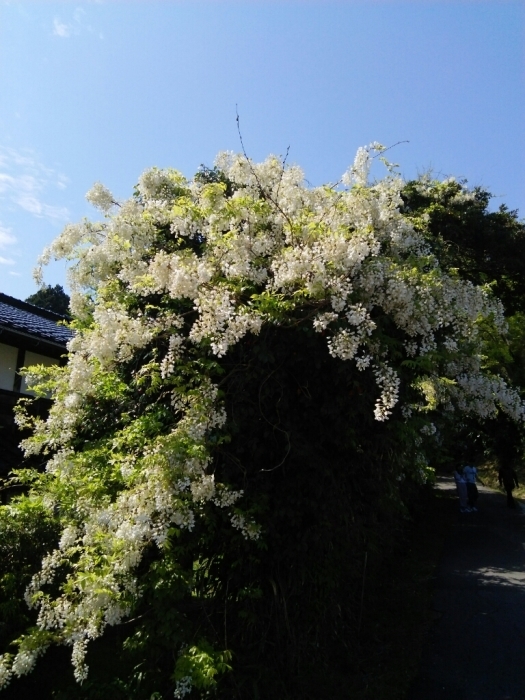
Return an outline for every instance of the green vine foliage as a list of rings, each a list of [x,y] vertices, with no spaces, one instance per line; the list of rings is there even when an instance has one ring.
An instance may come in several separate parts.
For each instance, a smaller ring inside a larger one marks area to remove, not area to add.
[[[142,176],[132,199],[118,204],[100,183],[87,196],[104,214],[103,222],[69,225],[44,256],[70,259],[74,336],[66,367],[32,369],[26,376],[38,396],[54,395],[47,420],[20,405],[17,420],[30,433],[23,443],[27,456],[44,466],[20,470],[14,477],[22,492],[0,511],[2,562],[0,602],[12,617],[3,631],[0,679],[6,699],[29,693],[60,700],[199,698],[343,698],[358,643],[365,555],[376,561],[398,544],[420,490],[430,483],[448,428],[461,415],[486,420],[503,414],[520,423],[525,412],[519,394],[482,358],[487,333],[500,340],[506,329],[501,306],[489,290],[464,280],[440,261],[416,212],[404,212],[403,183],[393,170],[379,184],[366,182],[372,152],[384,150],[377,144],[359,151],[341,186],[307,188],[300,170],[273,157],[258,165],[241,155],[221,154],[215,169],[203,169],[190,183],[175,171],[150,170]]]

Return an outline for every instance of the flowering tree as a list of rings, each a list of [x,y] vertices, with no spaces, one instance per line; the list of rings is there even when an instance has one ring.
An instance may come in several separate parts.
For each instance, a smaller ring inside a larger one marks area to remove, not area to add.
[[[190,182],[176,171],[152,169],[142,174],[132,199],[120,203],[99,183],[86,196],[105,215],[102,222],[69,225],[42,257],[69,259],[73,337],[66,367],[31,369],[26,376],[38,396],[52,392],[54,402],[46,421],[33,417],[26,403],[19,408],[19,426],[32,432],[22,444],[27,455],[43,455],[45,471],[21,470],[15,475],[27,492],[3,507],[0,523],[26,522],[29,511],[55,524],[57,545],[46,548],[40,569],[33,570],[24,595],[28,605],[36,611],[35,625],[18,638],[18,652],[4,654],[0,663],[0,686],[28,672],[51,644],[71,646],[75,678],[81,683],[88,679],[87,645],[154,602],[168,579],[163,610],[179,610],[170,627],[172,672],[164,692],[176,697],[208,691],[230,664],[225,607],[223,646],[198,638],[197,622],[187,610],[193,596],[216,600],[219,588],[228,599],[232,575],[221,568],[233,549],[246,565],[272,536],[272,506],[284,493],[291,504],[308,456],[303,446],[328,444],[332,425],[332,476],[346,485],[352,470],[341,467],[346,459],[374,471],[371,483],[383,478],[395,499],[406,481],[422,483],[432,474],[424,446],[437,447],[434,417],[439,412],[491,417],[501,411],[521,422],[525,413],[519,394],[500,377],[483,369],[481,326],[505,334],[503,305],[486,290],[442,268],[423,234],[401,210],[403,182],[385,160],[389,172],[381,182],[367,183],[371,158],[385,149],[376,144],[358,150],[354,164],[337,185],[309,188],[300,169],[272,156],[258,165],[242,155],[220,153],[213,170],[204,169]],[[258,595],[252,582],[236,589],[235,600]],[[282,475],[289,464],[296,464],[293,490]]]
[[[481,187],[468,188],[467,182],[451,177],[439,181],[426,174],[417,180],[406,183],[402,191],[403,204],[401,210],[424,237],[439,261],[440,267],[477,285],[486,285],[503,302],[508,330],[505,335],[493,334],[491,326],[479,325],[483,342],[484,366],[521,388],[522,396],[525,385],[524,361],[525,312],[525,221],[519,219],[518,212],[510,210],[502,203],[495,211],[488,208],[493,196]],[[451,444],[458,453],[458,439],[464,438],[472,460],[472,443],[476,442],[478,455],[483,450],[488,458],[515,457],[523,453],[523,430],[505,414],[500,414],[497,420],[481,421],[474,416],[462,421],[462,427],[458,432],[458,422],[450,433]]]

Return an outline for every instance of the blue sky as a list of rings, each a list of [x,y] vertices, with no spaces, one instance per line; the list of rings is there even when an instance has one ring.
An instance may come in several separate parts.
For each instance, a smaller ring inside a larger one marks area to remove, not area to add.
[[[218,150],[240,150],[235,118],[237,104],[246,150],[255,160],[290,148],[289,160],[302,166],[311,184],[337,180],[352,161],[357,147],[376,141],[389,145],[408,139],[389,153],[407,178],[432,167],[436,175],[466,177],[471,185],[484,185],[497,196],[493,205],[503,203],[525,215],[525,5],[522,1],[422,0],[315,1],[176,1],[0,2],[0,291],[22,299],[37,290],[30,274],[39,254],[69,221],[98,216],[83,197],[95,181],[102,181],[118,198],[128,198],[142,170],[153,165],[175,167],[190,177],[201,163],[211,165]],[[45,277],[49,284],[65,283],[64,263],[50,266]]]

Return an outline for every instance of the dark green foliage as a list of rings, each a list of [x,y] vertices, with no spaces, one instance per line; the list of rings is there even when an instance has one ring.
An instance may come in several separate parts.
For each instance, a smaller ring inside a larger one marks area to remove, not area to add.
[[[37,508],[22,497],[26,507],[22,509],[10,509],[8,506],[0,509],[1,524],[3,536],[0,542],[0,649],[7,652],[6,645],[29,624],[34,624],[34,615],[28,608],[24,599],[24,592],[33,574],[39,571],[43,555],[57,543],[59,529],[57,523],[52,520],[43,508]]]
[[[495,211],[490,211],[489,204],[493,196],[480,186],[469,190],[466,183],[452,179],[438,181],[426,176],[416,181],[407,182],[402,192],[404,212],[425,236],[441,266],[478,285],[486,285],[503,302],[510,332],[504,339],[487,324],[482,327],[485,344],[485,366],[504,377],[512,384],[525,390],[525,221],[519,219],[517,211],[510,210],[503,204]],[[516,459],[524,450],[524,432],[502,415],[496,420],[463,419],[458,425],[447,425],[444,439],[449,442],[448,458],[459,463],[469,459],[498,458],[510,451]]]
[[[299,698],[344,697],[345,679],[355,653],[359,590],[364,549],[379,550],[394,541],[399,528],[400,504],[397,476],[401,466],[394,449],[401,446],[390,422],[379,426],[372,416],[376,390],[370,381],[345,362],[330,359],[322,338],[312,332],[292,329],[282,334],[272,330],[250,347],[242,344],[232,366],[248,366],[249,372],[232,374],[225,391],[231,420],[232,442],[220,448],[219,462],[259,508],[257,519],[263,523],[264,546],[241,565],[234,550],[215,565],[223,570],[210,573],[227,585],[224,615],[228,617],[228,640],[233,650],[237,671],[224,697]]]
[[[40,308],[52,311],[63,316],[69,316],[69,305],[70,299],[61,285],[58,284],[53,287],[49,285],[44,285],[35,293],[29,296],[25,301],[34,305]]]
[[[403,212],[413,219],[417,228],[424,232],[441,264],[445,269],[455,268],[462,277],[478,285],[490,284],[495,295],[501,299],[509,316],[524,310],[525,300],[525,222],[519,219],[517,211],[509,210],[503,203],[497,211],[489,211],[489,204],[493,196],[483,188],[477,187],[470,190],[465,183],[451,179],[440,182],[426,177],[419,180],[408,182],[402,192],[404,203]]]

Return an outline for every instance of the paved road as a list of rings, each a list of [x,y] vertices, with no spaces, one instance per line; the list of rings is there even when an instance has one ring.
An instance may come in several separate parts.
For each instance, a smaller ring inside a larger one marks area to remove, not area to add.
[[[479,513],[460,514],[449,536],[438,571],[434,602],[436,620],[429,635],[419,674],[407,700],[525,700],[525,514],[522,509],[512,511],[506,507],[506,496],[488,489],[480,488]],[[440,479],[440,488],[455,489],[453,479]]]

